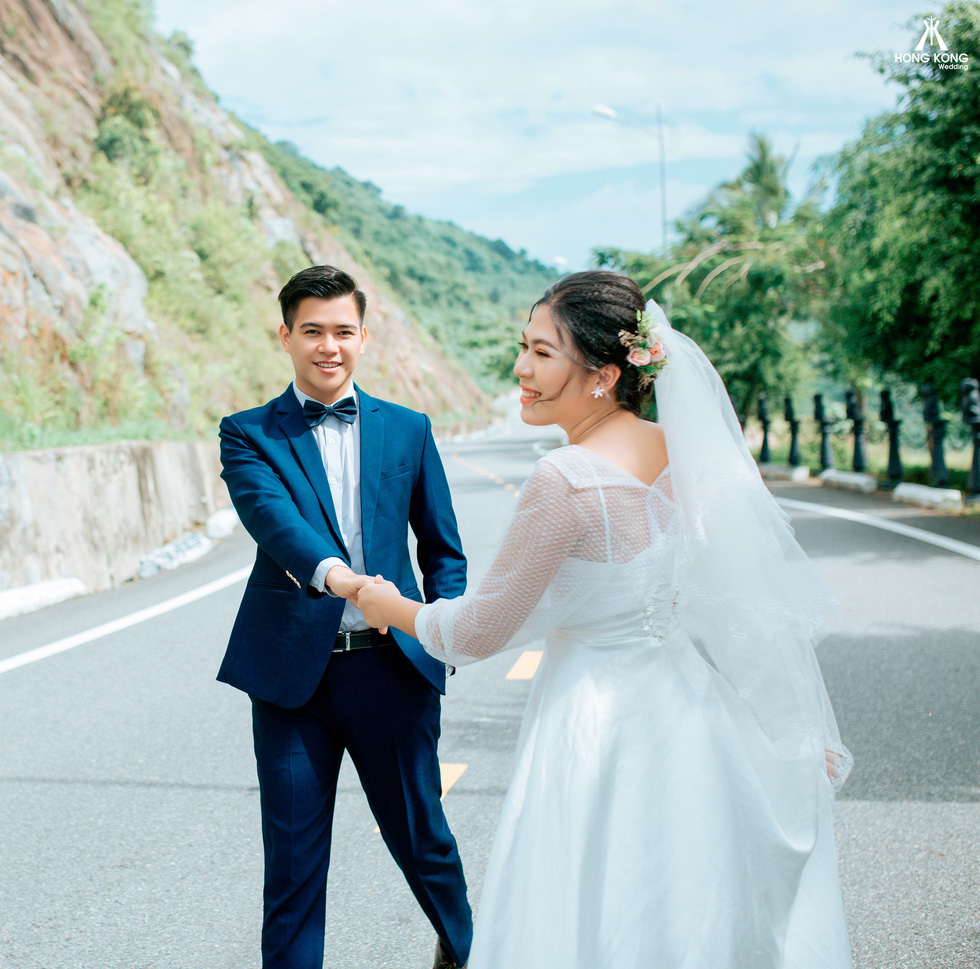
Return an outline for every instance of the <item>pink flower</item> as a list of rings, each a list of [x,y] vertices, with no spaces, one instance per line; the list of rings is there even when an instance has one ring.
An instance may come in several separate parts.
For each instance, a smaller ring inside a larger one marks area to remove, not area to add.
[[[658,339],[650,349],[650,360],[653,362],[659,362],[665,359],[666,353],[664,346]]]
[[[635,366],[640,367],[644,366],[650,363],[652,359],[650,351],[644,346],[639,346],[632,348],[627,356],[628,362]]]

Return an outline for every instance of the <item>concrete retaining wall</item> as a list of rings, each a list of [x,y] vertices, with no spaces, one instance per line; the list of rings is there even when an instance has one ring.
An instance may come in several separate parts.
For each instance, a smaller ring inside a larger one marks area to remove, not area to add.
[[[100,591],[119,584],[137,575],[140,556],[206,521],[215,511],[231,504],[220,474],[217,442],[119,442],[46,451],[0,454],[0,590],[71,577],[81,579],[88,591]]]

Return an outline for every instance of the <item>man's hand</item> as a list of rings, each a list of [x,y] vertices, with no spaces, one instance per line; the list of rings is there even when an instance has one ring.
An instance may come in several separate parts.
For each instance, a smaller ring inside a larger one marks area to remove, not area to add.
[[[386,633],[391,620],[392,607],[401,601],[402,597],[397,587],[391,582],[378,575],[360,588],[356,597],[352,600],[356,606],[362,613],[366,621],[381,632]]]
[[[366,575],[358,575],[345,565],[335,565],[328,570],[325,580],[325,584],[333,594],[339,597],[352,600],[356,598],[358,591],[365,585],[373,581],[371,577]]]

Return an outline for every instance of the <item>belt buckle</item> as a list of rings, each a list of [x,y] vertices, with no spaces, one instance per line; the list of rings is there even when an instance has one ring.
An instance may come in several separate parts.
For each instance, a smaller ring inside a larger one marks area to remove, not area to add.
[[[343,632],[345,642],[343,651],[351,651],[351,633],[348,629]]]

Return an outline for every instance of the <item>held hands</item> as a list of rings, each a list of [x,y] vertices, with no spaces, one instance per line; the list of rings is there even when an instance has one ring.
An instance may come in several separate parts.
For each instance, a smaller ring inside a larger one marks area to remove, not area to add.
[[[401,595],[395,584],[378,575],[360,587],[355,597],[350,600],[362,613],[365,619],[371,626],[379,629],[382,633],[386,632],[391,621],[393,608],[401,599]]]
[[[329,590],[336,596],[354,601],[360,588],[373,581],[370,576],[357,574],[345,565],[337,565],[330,568],[325,579],[325,583]]]
[[[379,575],[375,577],[355,573],[345,565],[336,565],[327,572],[326,584],[335,595],[344,598],[361,611],[368,623],[383,633],[387,632],[391,606],[402,598],[396,586]]]

